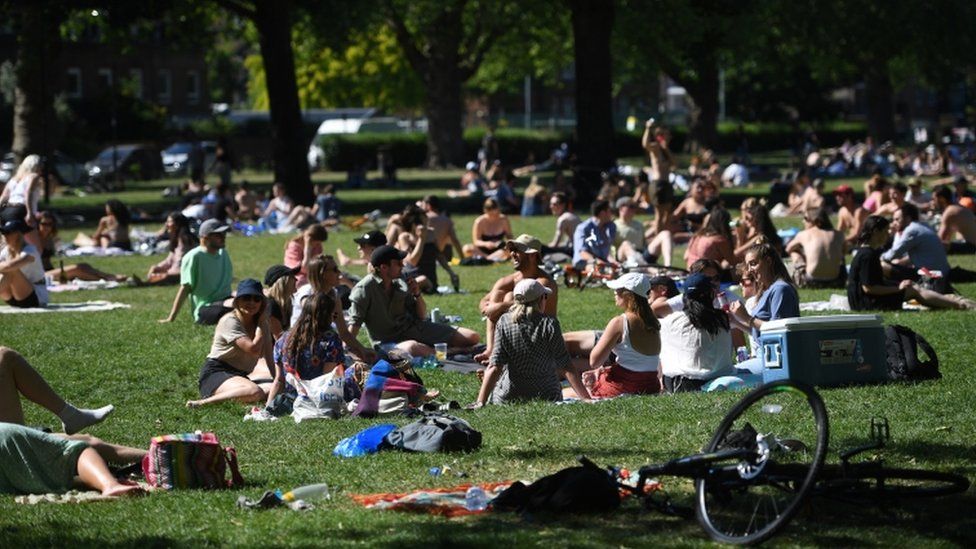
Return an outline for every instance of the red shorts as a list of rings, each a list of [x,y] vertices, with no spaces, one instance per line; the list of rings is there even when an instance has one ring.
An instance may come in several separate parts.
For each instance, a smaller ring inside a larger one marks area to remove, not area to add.
[[[661,392],[661,387],[658,372],[637,372],[629,370],[614,363],[609,369],[602,370],[598,375],[590,391],[592,397],[611,397],[626,394],[657,394]]]

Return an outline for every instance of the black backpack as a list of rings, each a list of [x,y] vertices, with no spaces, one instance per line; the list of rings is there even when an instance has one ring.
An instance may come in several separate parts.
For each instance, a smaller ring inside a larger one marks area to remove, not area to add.
[[[587,460],[580,466],[567,468],[540,479],[527,486],[520,482],[516,482],[500,494],[491,504],[493,508],[501,511],[577,513],[598,513],[614,510],[620,506],[620,495],[616,483],[607,470],[598,468]]]
[[[901,325],[887,325],[885,329],[887,362],[889,379],[899,381],[913,381],[935,379],[941,378],[938,359],[934,350],[924,338],[909,328]],[[923,362],[920,358],[918,352],[920,347],[929,359]]]
[[[465,420],[449,415],[438,413],[425,413],[423,417],[414,422],[390,432],[386,438],[387,443],[396,448],[403,450],[417,452],[440,452],[473,451],[480,447],[482,442],[482,434],[476,430]]]

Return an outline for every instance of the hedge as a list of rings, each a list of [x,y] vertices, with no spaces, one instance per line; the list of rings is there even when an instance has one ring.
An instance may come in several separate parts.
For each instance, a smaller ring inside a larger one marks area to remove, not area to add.
[[[360,167],[375,168],[378,151],[382,149],[393,157],[396,167],[403,168],[422,166],[426,157],[426,135],[419,133],[400,134],[388,133],[363,133],[325,136],[317,138],[325,153],[326,169],[336,171],[349,171]],[[496,135],[501,159],[507,164],[515,166],[545,160],[553,150],[571,139],[570,133],[508,129],[500,129]],[[800,136],[788,126],[745,126],[745,132],[750,152],[757,152],[794,149]],[[845,125],[815,130],[821,144],[834,147],[847,139],[855,141],[863,138],[866,133],[864,126]],[[641,156],[640,132],[618,132],[615,137],[615,151],[618,158]],[[719,130],[719,143],[717,149],[719,153],[730,154],[739,148],[739,136],[735,127],[723,125]],[[474,129],[464,132],[465,159],[475,160],[484,134],[484,129]],[[671,150],[682,151],[689,134],[685,128],[673,128]]]

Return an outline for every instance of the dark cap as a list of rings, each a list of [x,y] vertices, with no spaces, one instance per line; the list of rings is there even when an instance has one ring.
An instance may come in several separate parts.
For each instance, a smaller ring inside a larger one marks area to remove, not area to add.
[[[27,233],[31,232],[31,228],[26,223],[26,222],[20,219],[14,219],[16,220],[11,220],[4,223],[0,227],[0,233],[5,234],[13,233],[14,232]]]
[[[383,245],[376,248],[372,253],[370,259],[370,263],[375,267],[386,264],[394,260],[401,260],[407,255],[391,245]]]
[[[370,246],[376,248],[387,244],[387,239],[384,233],[378,230],[374,230],[368,232],[361,236],[353,239],[356,244]]]
[[[853,195],[854,193],[853,189],[849,185],[843,184],[835,188],[833,192],[834,195],[847,194]]]
[[[201,223],[198,233],[200,237],[206,237],[212,234],[224,233],[228,231],[230,227],[215,219],[210,219]]]
[[[273,285],[278,280],[283,277],[296,275],[300,270],[300,265],[292,268],[282,265],[274,265],[267,270],[264,279],[264,284],[269,287]]]
[[[240,281],[236,290],[235,298],[249,295],[254,296],[264,296],[261,283],[254,279],[248,278]]]
[[[650,286],[652,287],[661,285],[666,287],[666,298],[674,297],[680,293],[674,280],[670,277],[661,275],[650,278]]]
[[[700,273],[694,273],[688,276],[684,281],[684,293],[686,294],[697,289],[704,287],[715,288],[711,278],[699,272]]]

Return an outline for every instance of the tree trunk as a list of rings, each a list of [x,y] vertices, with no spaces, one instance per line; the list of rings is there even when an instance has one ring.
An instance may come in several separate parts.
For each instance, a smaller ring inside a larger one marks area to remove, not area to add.
[[[610,42],[614,19],[614,6],[612,0],[569,0],[573,28],[576,81],[577,147],[578,168],[574,183],[578,197],[577,204],[586,203],[594,197],[601,183],[600,173],[615,164],[611,84],[612,80]]]
[[[306,155],[308,146],[299,103],[291,38],[293,5],[291,0],[259,0],[255,2],[256,16],[253,21],[259,33],[260,50],[265,71],[270,111],[273,167],[275,180],[284,184],[289,197],[297,203],[308,205],[312,204],[314,197]]]
[[[865,89],[867,108],[867,117],[868,133],[878,144],[895,138],[894,109],[894,92],[889,73],[885,62],[870,63],[865,73]]]
[[[715,149],[718,144],[718,136],[717,125],[719,110],[719,71],[716,61],[707,61],[699,66],[699,78],[695,85],[686,88],[693,102],[690,114],[690,124],[689,131],[690,137],[689,150],[694,151],[704,148]]]
[[[26,3],[18,10],[17,23],[17,42],[16,83],[14,93],[13,141],[12,150],[18,164],[29,154],[47,155],[55,149],[59,135],[53,109],[53,97],[58,86],[54,76],[60,45],[58,38],[60,24],[63,19],[63,10],[46,9],[44,3]]]
[[[456,70],[446,67],[433,65],[431,73],[425,75],[426,109],[428,123],[427,142],[428,152],[426,165],[430,168],[463,166],[465,162],[462,121],[461,79]]]

